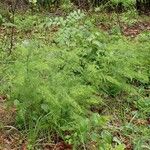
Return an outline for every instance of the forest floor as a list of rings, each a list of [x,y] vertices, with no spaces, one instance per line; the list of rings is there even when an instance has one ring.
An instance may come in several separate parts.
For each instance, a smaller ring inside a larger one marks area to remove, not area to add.
[[[0,95],[0,122],[3,124],[0,124],[0,150],[27,150],[28,141],[26,138],[25,134],[20,132],[15,126],[15,119],[16,109],[11,107],[11,108],[6,105],[7,103],[7,97],[4,95]],[[123,132],[125,131],[120,131],[118,127],[122,127],[124,123],[123,122],[131,123],[132,122],[134,126],[134,128],[139,128],[139,132],[137,136],[140,136],[140,130],[145,130],[146,133],[148,130],[148,126],[150,126],[150,118],[143,119],[143,118],[139,119],[135,119],[137,118],[131,113],[135,111],[134,108],[129,108],[126,113],[125,118],[123,119],[124,121],[120,120],[120,118],[118,118],[118,111],[114,112],[111,112],[111,110],[105,110],[105,109],[102,111],[109,113],[113,113],[113,117],[112,124],[113,125],[108,128],[113,128],[114,132],[114,135],[120,139],[122,139],[123,142],[126,146],[126,150],[133,150],[132,139],[137,135],[124,134]],[[130,25],[126,24],[121,24],[121,26],[120,27],[124,36],[131,38],[131,40],[137,36],[141,33],[146,31],[150,31],[150,21],[148,18],[147,20],[141,21],[141,20],[134,23]],[[57,143],[39,142],[40,146],[42,146],[44,150],[71,150],[72,146],[68,144],[61,140],[57,140],[59,141]],[[107,22],[103,22],[95,24],[97,27],[108,32],[111,27],[111,25]],[[0,35],[3,35],[5,31],[4,27],[0,28]],[[119,106],[120,108],[120,102],[118,101],[118,106],[117,105],[117,104],[115,105],[113,110],[117,109],[118,107]],[[150,149],[150,147],[148,148],[145,147],[145,150],[146,150]],[[119,109],[124,109],[125,105],[124,107]],[[150,92],[149,90],[148,93]],[[94,150],[94,146],[93,149]]]

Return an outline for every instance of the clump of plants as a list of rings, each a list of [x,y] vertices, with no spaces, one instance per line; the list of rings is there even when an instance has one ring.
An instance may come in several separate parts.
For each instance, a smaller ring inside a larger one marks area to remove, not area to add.
[[[107,101],[112,101],[117,97],[121,97],[122,103],[128,99],[138,99],[142,96],[138,89],[141,87],[146,88],[149,83],[149,63],[147,60],[147,52],[149,51],[150,45],[147,41],[148,35],[141,36],[137,42],[136,45],[119,34],[115,34],[104,32],[94,26],[82,11],[76,11],[65,17],[60,17],[48,19],[39,27],[44,32],[52,28],[57,27],[57,33],[56,31],[47,45],[45,41],[35,37],[31,39],[25,39],[16,43],[15,48],[10,57],[5,60],[6,55],[3,53],[4,70],[6,75],[2,79],[3,84],[2,87],[3,92],[7,92],[10,97],[10,101],[17,108],[16,124],[18,128],[27,131],[29,140],[31,145],[35,144],[38,137],[44,135],[44,133],[53,135],[55,134],[59,135],[62,139],[73,145],[75,149],[80,147],[85,149],[90,142],[95,142],[96,148],[101,149],[105,148],[117,150],[122,150],[126,147],[120,142],[112,144],[113,140],[111,133],[105,132],[104,128],[106,128],[112,116],[107,116],[100,114],[96,108],[102,108],[102,106],[107,106]],[[132,102],[141,110],[144,110],[147,115],[149,105],[145,104],[141,99],[136,102]],[[146,43],[144,46],[139,42],[141,40]],[[18,25],[21,24],[21,28],[23,24],[18,21]]]

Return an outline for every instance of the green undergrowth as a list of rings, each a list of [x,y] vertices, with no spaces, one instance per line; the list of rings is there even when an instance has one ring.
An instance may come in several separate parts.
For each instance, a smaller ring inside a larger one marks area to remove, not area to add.
[[[47,136],[52,141],[52,135],[57,135],[67,142],[73,145],[74,149],[94,149],[89,147],[90,142],[94,142],[96,149],[105,150],[121,150],[125,149],[126,144],[122,137],[127,138],[135,150],[142,150],[143,147],[148,149],[149,135],[149,131],[148,124],[140,126],[132,122],[139,118],[145,120],[149,118],[150,112],[149,94],[150,62],[150,45],[149,41],[150,35],[148,32],[142,33],[133,40],[124,37],[119,30],[112,30],[112,32],[105,32],[96,27],[93,23],[93,20],[89,18],[82,11],[75,11],[64,17],[58,17],[48,16],[44,18],[36,15],[32,16],[16,16],[15,21],[15,29],[16,29],[14,45],[11,55],[7,54],[8,45],[2,45],[1,50],[1,67],[0,71],[1,79],[1,92],[8,95],[10,104],[15,106],[17,110],[16,121],[16,127],[20,130],[26,132],[29,143],[28,148],[32,150],[36,142],[39,137]],[[4,26],[9,32],[8,23],[4,23]],[[117,128],[114,122],[119,120]]]

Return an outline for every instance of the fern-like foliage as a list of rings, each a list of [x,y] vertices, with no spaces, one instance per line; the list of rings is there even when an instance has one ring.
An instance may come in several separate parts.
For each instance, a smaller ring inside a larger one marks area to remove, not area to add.
[[[96,139],[100,139],[100,131],[107,122],[109,118],[100,115],[91,111],[91,106],[101,106],[105,101],[105,97],[115,97],[122,94],[124,95],[123,99],[134,96],[138,97],[140,95],[138,87],[141,86],[146,87],[149,83],[149,66],[150,66],[148,57],[150,48],[150,44],[147,41],[149,34],[144,34],[139,37],[136,44],[119,35],[111,35],[96,28],[86,17],[80,10],[72,13],[65,18],[54,18],[48,20],[42,24],[42,29],[47,30],[54,27],[54,25],[58,27],[58,30],[52,38],[55,44],[50,41],[50,44],[45,45],[43,40],[39,41],[36,37],[32,39],[27,39],[22,42],[16,43],[16,47],[13,56],[5,60],[5,55],[3,51],[1,51],[2,61],[2,70],[6,73],[1,80],[2,85],[1,89],[9,94],[10,98],[17,108],[17,125],[21,128],[32,129],[36,136],[45,131],[51,131],[57,133],[66,140],[66,131],[70,133],[67,136],[67,141],[69,135],[70,142],[76,146],[95,139],[91,137],[97,137]],[[136,103],[142,111],[144,105],[143,101],[139,101]],[[147,114],[147,108],[145,111]]]

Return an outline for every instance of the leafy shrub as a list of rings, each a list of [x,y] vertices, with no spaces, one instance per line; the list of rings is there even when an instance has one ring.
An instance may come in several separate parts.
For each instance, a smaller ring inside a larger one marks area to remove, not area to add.
[[[77,141],[82,143],[88,140],[87,138],[91,131],[94,125],[96,127],[94,130],[102,129],[101,128],[107,121],[107,117],[106,119],[97,114],[94,114],[89,111],[90,105],[100,104],[102,99],[94,95],[94,87],[86,85],[81,77],[74,74],[74,70],[79,66],[77,56],[73,55],[77,58],[72,61],[70,57],[67,61],[66,58],[70,56],[66,50],[62,50],[55,47],[50,48],[46,47],[37,48],[41,45],[31,41],[29,41],[27,49],[24,45],[18,47],[16,51],[19,51],[20,55],[17,59],[12,67],[12,87],[11,96],[16,106],[18,111],[17,120],[17,124],[25,127],[32,128],[37,125],[37,120],[39,121],[38,126],[37,133],[42,130],[47,130],[51,129],[53,132],[57,132],[64,137],[65,130],[71,132],[71,138],[73,142]]]
[[[72,49],[73,53],[79,56],[82,66],[79,72],[84,78],[85,82],[97,88],[97,90],[104,91],[108,94],[113,95],[119,94],[120,92],[124,91],[128,93],[136,93],[136,88],[130,84],[133,80],[137,80],[143,83],[147,83],[149,82],[147,66],[143,71],[143,64],[139,62],[140,50],[135,49],[135,45],[124,39],[120,39],[120,36],[112,37],[105,33],[97,32],[97,30],[93,32],[94,30],[92,26],[88,21],[84,25],[80,25],[80,21],[78,21],[78,25],[71,25],[66,27],[62,27],[59,31],[57,35],[57,41],[60,46],[66,46],[70,49]],[[136,68],[139,68],[138,73]],[[140,68],[142,69],[140,72]],[[146,52],[143,53],[146,54]],[[70,59],[73,60],[73,58]]]

